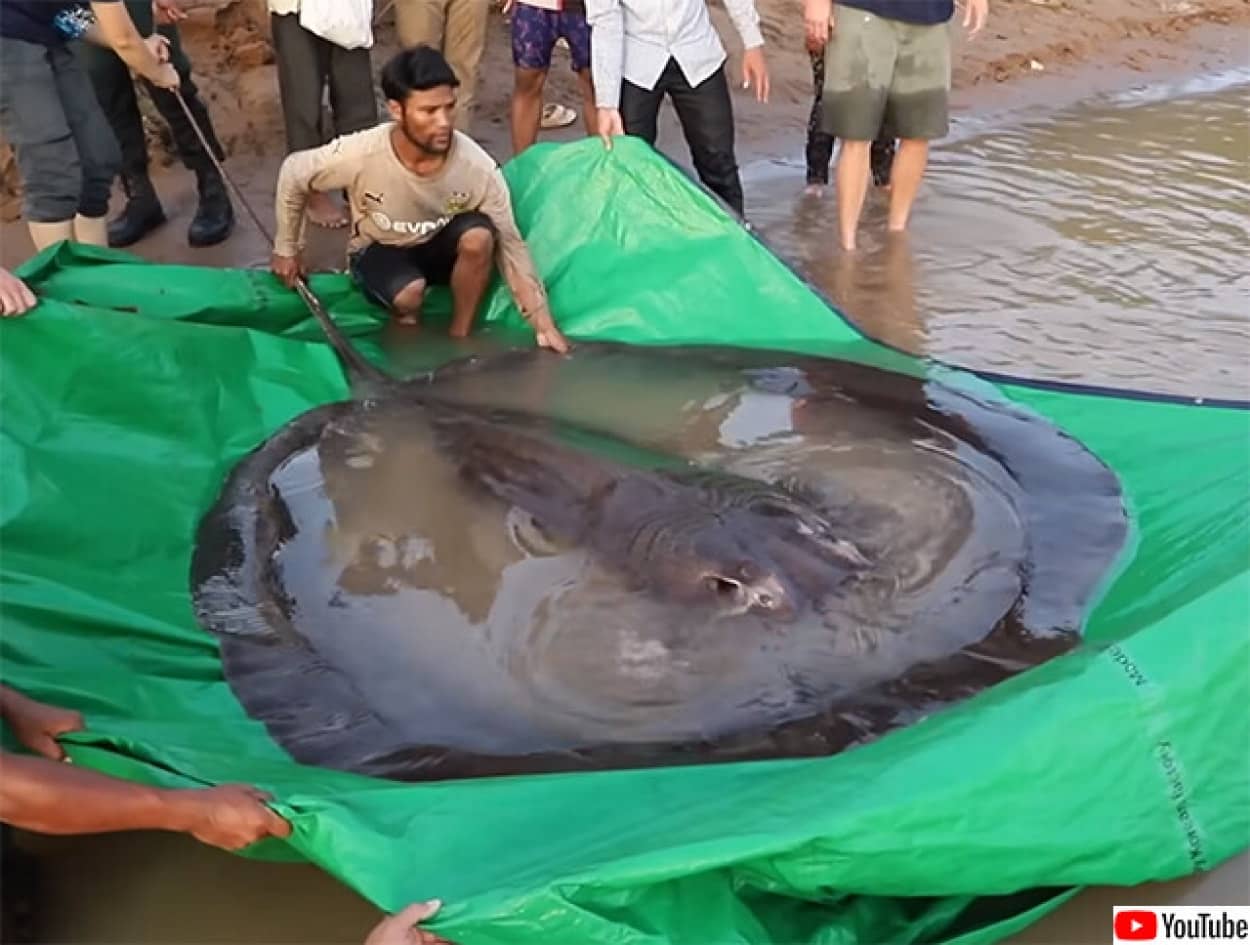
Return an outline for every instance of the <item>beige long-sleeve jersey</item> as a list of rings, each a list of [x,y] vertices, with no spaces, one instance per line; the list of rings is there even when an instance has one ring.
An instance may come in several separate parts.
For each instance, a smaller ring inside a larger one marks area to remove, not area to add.
[[[303,249],[306,201],[311,193],[345,189],[348,193],[352,228],[347,247],[349,255],[374,242],[395,246],[414,246],[432,238],[459,213],[478,210],[491,219],[497,231],[496,257],[503,277],[523,315],[528,318],[541,313],[549,314],[546,293],[514,218],[507,184],[495,160],[470,137],[455,131],[448,157],[438,174],[420,177],[402,165],[391,144],[392,121],[370,129],[342,136],[320,147],[291,153],[282,164],[277,183],[275,253],[293,257]]]

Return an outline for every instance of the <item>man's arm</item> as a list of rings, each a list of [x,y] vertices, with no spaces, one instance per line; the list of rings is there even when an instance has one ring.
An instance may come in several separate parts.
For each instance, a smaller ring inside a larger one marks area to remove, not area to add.
[[[742,41],[744,49],[751,49],[763,46],[764,41],[760,28],[760,19],[754,0],[725,0],[726,10],[732,22]]]
[[[537,272],[528,248],[516,225],[507,184],[500,169],[496,168],[491,175],[480,210],[492,220],[497,233],[500,270],[522,315],[535,331],[541,345],[550,346],[561,352],[567,349],[567,343],[555,327],[544,286]]]
[[[619,109],[623,69],[624,47],[624,20],[620,0],[586,0],[586,19],[592,30],[593,40],[591,44],[591,68],[596,104],[599,109]]]
[[[528,248],[517,227],[513,213],[507,184],[500,170],[494,169],[480,210],[492,220],[496,230],[498,241],[498,255],[501,273],[511,292],[523,317],[528,321],[536,316],[549,314],[545,289],[538,275]]]
[[[725,0],[727,11],[743,43],[744,49],[742,65],[743,88],[754,86],[757,100],[767,102],[770,82],[763,54],[764,40],[760,29],[758,12],[753,0]]]
[[[161,36],[149,42],[140,35],[124,4],[120,2],[93,2],[90,7],[96,22],[84,32],[83,38],[94,44],[111,48],[128,67],[155,84],[164,88],[179,88],[179,79],[175,69],[156,54],[158,49],[165,50],[163,58],[167,59],[167,41]]]
[[[348,187],[354,178],[363,154],[358,135],[340,136],[320,147],[293,152],[284,159],[277,180],[275,200],[276,229],[274,239],[274,254],[291,258],[300,255],[304,241],[304,213],[309,196],[315,191],[324,192]]]
[[[203,842],[226,849],[236,850],[268,836],[289,836],[289,824],[263,804],[264,795],[255,789],[231,784],[209,789],[164,790],[41,758],[0,752],[0,821],[37,833],[71,835],[149,829],[190,833]]]

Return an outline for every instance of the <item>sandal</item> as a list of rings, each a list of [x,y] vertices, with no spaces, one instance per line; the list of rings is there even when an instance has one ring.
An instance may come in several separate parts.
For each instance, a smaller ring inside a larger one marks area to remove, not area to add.
[[[577,112],[566,106],[554,103],[549,103],[544,106],[541,118],[541,127],[545,129],[554,129],[566,127],[574,123],[577,119]]]

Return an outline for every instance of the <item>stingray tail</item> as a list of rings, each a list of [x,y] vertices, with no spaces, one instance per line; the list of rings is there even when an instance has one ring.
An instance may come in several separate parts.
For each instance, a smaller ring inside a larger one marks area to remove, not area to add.
[[[296,284],[297,291],[323,330],[354,385],[366,382],[381,385],[393,383],[394,379],[367,360],[351,343],[307,285],[301,278]]]

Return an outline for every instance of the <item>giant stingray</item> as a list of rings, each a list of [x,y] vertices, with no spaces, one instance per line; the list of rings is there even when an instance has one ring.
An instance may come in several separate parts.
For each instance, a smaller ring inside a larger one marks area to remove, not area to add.
[[[1118,483],[1110,470],[1073,439],[1031,413],[936,382],[833,359],[721,347],[642,348],[582,343],[567,358],[530,350],[469,359],[404,382],[384,375],[361,357],[322,312],[318,314],[353,383],[353,399],[317,407],[285,425],[238,463],[199,528],[190,574],[196,617],[220,642],[225,674],[242,705],[299,762],[406,780],[829,754],[914,720],[1069,650],[1078,643],[1086,609],[1123,544],[1127,525]],[[552,384],[599,385],[659,370],[644,389],[663,389],[664,377],[700,377],[700,394],[655,403],[641,425],[618,422],[629,400],[551,396]],[[725,404],[756,396],[788,404],[789,429],[729,448],[691,431],[725,424]],[[325,549],[361,495],[370,497],[368,519],[341,568]],[[800,429],[814,469],[787,466]],[[483,546],[476,533],[496,526],[512,543]],[[849,456],[874,468],[840,478]],[[418,514],[404,507],[413,496],[431,496]]]

